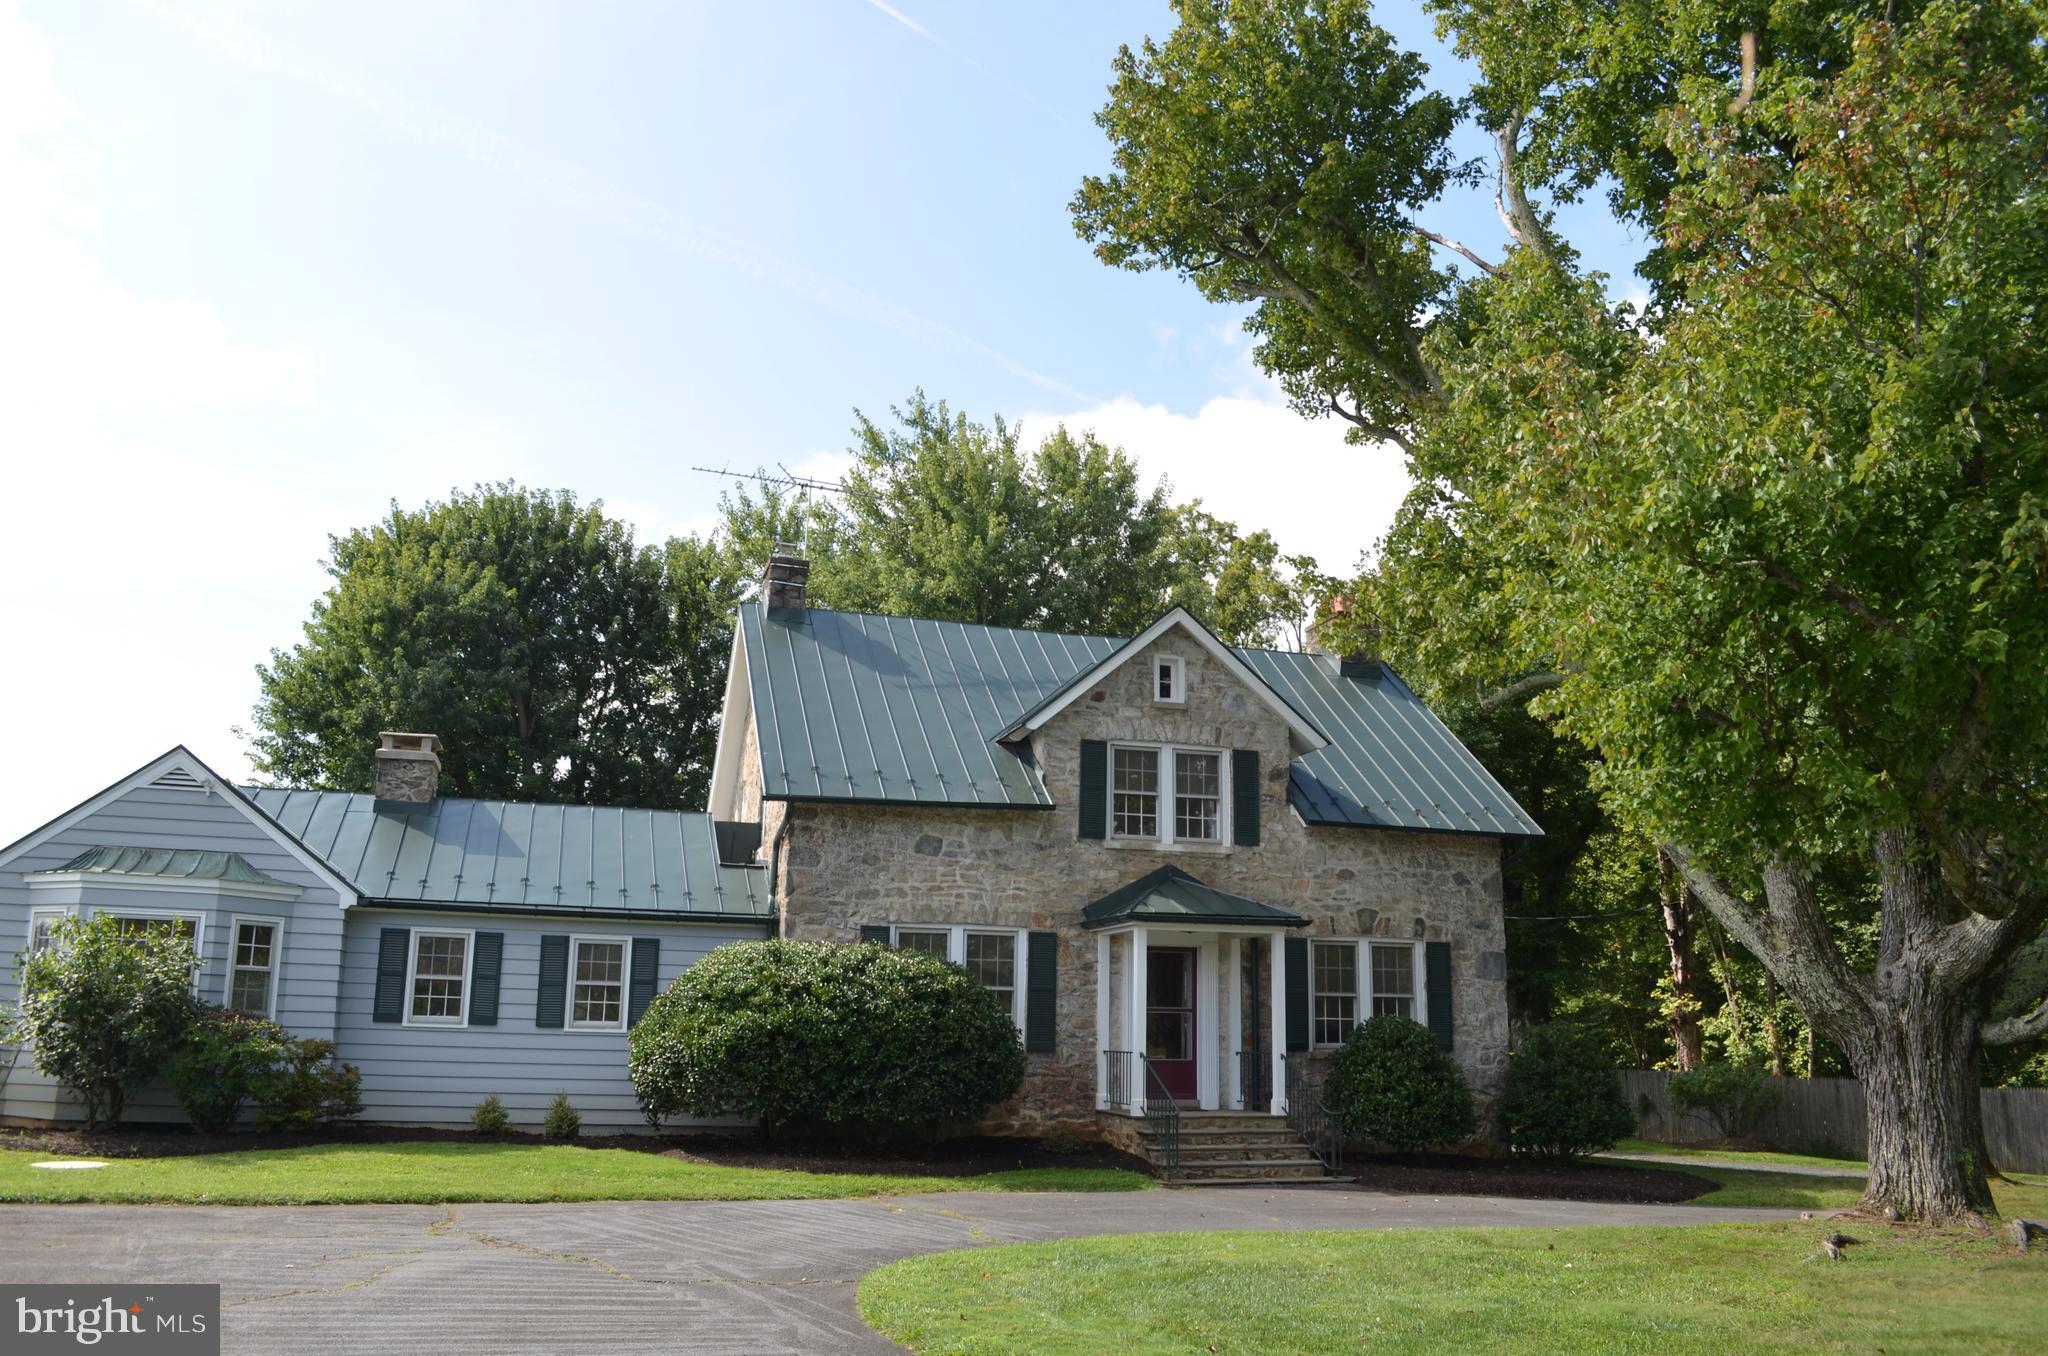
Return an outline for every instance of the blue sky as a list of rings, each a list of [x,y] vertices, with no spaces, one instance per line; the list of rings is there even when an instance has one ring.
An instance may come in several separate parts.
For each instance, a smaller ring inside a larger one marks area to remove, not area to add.
[[[239,778],[256,662],[293,640],[319,588],[326,536],[462,485],[505,477],[603,499],[648,538],[709,528],[722,482],[692,466],[835,468],[855,406],[877,414],[918,386],[972,412],[1091,427],[1221,515],[1348,568],[1382,531],[1405,482],[1397,458],[1295,417],[1251,365],[1234,316],[1171,277],[1109,271],[1074,236],[1065,206],[1080,176],[1104,166],[1106,145],[1093,123],[1117,45],[1169,29],[1160,3],[971,4],[964,0],[772,0],[743,4],[348,3],[313,7],[150,0],[125,6],[0,0],[0,439],[15,495],[0,543],[0,620],[17,653],[0,674],[15,761],[39,769],[0,788],[2,843],[178,741]],[[1590,207],[1566,221],[1595,264],[1625,276],[1637,245]],[[1448,203],[1430,225],[1497,254],[1502,233],[1484,193]],[[1456,91],[1464,79],[1412,4],[1381,16]]]

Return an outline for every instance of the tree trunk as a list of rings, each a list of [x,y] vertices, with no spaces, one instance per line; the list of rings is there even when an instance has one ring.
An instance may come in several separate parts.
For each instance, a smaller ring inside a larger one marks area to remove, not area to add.
[[[1775,983],[1766,969],[1764,1003],[1762,1018],[1766,1037],[1770,1074],[1782,1078],[1786,1073],[1783,1044],[1776,1017],[1777,991]]]
[[[1658,868],[1664,936],[1667,944],[1672,995],[1666,1014],[1674,1049],[1674,1061],[1678,1071],[1691,1071],[1703,1061],[1703,1041],[1700,1016],[1703,1007],[1699,993],[1699,979],[1694,955],[1695,903],[1667,854],[1658,852]]]
[[[1874,1022],[1847,1045],[1848,1057],[1862,1085],[1866,1103],[1870,1173],[1861,1208],[1892,1217],[1938,1223],[1977,1223],[1994,1208],[1989,1188],[1980,1101],[1976,1018],[1957,997],[1934,994],[1924,985],[1921,996],[1891,1007],[1890,1020]]]

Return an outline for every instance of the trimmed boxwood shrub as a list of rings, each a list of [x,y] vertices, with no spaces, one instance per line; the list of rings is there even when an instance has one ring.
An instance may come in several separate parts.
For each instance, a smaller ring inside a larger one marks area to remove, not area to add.
[[[1337,1053],[1323,1086],[1323,1098],[1342,1123],[1347,1138],[1371,1140],[1405,1152],[1453,1146],[1472,1138],[1476,1125],[1472,1099],[1460,1069],[1427,1028],[1405,1017],[1384,1014],[1357,1025]]]
[[[1568,1159],[1608,1149],[1634,1129],[1635,1120],[1622,1091],[1616,1068],[1596,1034],[1568,1023],[1555,1022],[1531,1029],[1510,1058],[1502,1110],[1503,1126],[1513,1154],[1546,1159]]]
[[[875,946],[770,940],[730,944],[705,955],[656,998],[631,1034],[629,1070],[645,1116],[657,1127],[665,1117],[738,1115],[759,1120],[768,1129],[808,1124],[871,1128],[932,1127],[942,1121],[976,1118],[1017,1091],[1024,1071],[1024,1054],[1009,1010],[962,969],[925,955]]]
[[[357,1118],[362,1112],[360,1071],[352,1064],[336,1062],[334,1042],[322,1038],[286,1039],[277,1062],[259,1078],[254,1089],[257,1127],[265,1130],[298,1132],[344,1124]]]
[[[234,1124],[246,1104],[271,1084],[283,1062],[292,1037],[278,1024],[229,1009],[211,1006],[202,1009],[168,1068],[169,1080],[180,1105],[196,1129],[210,1134],[224,1131]]]

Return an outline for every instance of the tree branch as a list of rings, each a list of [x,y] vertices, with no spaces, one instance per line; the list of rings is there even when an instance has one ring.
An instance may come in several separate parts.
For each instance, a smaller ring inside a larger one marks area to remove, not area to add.
[[[1461,255],[1489,275],[1496,275],[1500,272],[1498,266],[1486,260],[1461,243],[1442,234],[1419,227],[1414,227],[1415,234],[1423,239],[1449,249]]]
[[[1394,443],[1409,455],[1413,455],[1416,449],[1410,439],[1398,429],[1377,423],[1358,410],[1346,409],[1336,395],[1328,395],[1325,400],[1328,410],[1355,426],[1373,438]]]
[[[1511,238],[1518,244],[1547,255],[1549,251],[1546,233],[1525,194],[1516,165],[1519,135],[1525,116],[1517,112],[1495,133],[1500,157],[1497,178],[1496,209]]]
[[[1739,96],[1729,105],[1728,112],[1734,116],[1745,112],[1752,102],[1755,94],[1759,46],[1759,35],[1754,28],[1743,31],[1740,37],[1741,65]]]
[[[1490,711],[1509,705],[1538,692],[1556,688],[1566,681],[1567,675],[1561,672],[1546,671],[1526,676],[1495,691],[1482,699],[1480,709]]]
[[[1979,1037],[1982,1044],[1992,1046],[2015,1044],[2048,1034],[2048,998],[2044,998],[2034,1009],[2024,1015],[1984,1025],[1980,1030]]]

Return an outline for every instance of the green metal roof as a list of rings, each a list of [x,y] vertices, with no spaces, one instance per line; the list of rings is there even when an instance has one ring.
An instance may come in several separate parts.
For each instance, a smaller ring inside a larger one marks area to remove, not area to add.
[[[1211,926],[1221,924],[1294,927],[1307,925],[1305,917],[1208,885],[1179,868],[1169,864],[1098,899],[1082,909],[1083,928],[1096,929],[1126,922],[1189,923]]]
[[[771,914],[764,868],[720,863],[712,817],[695,812],[442,798],[423,804],[382,801],[363,793],[245,787],[240,790],[262,811],[356,888],[367,901],[555,914],[589,913],[766,918]]]
[[[288,883],[265,874],[233,852],[94,846],[47,873],[34,874],[87,873],[219,881],[290,888]]]
[[[840,800],[1048,809],[1052,802],[1023,745],[995,742],[1030,712],[1120,647],[1117,639],[813,609],[765,609],[748,604],[738,616],[761,752],[765,796],[776,800]],[[1285,703],[1332,742],[1292,761],[1290,799],[1306,823],[1322,826],[1378,827],[1522,837],[1541,836],[1540,828],[1398,677],[1379,666],[1341,666],[1330,656],[1238,648],[1235,652]]]

